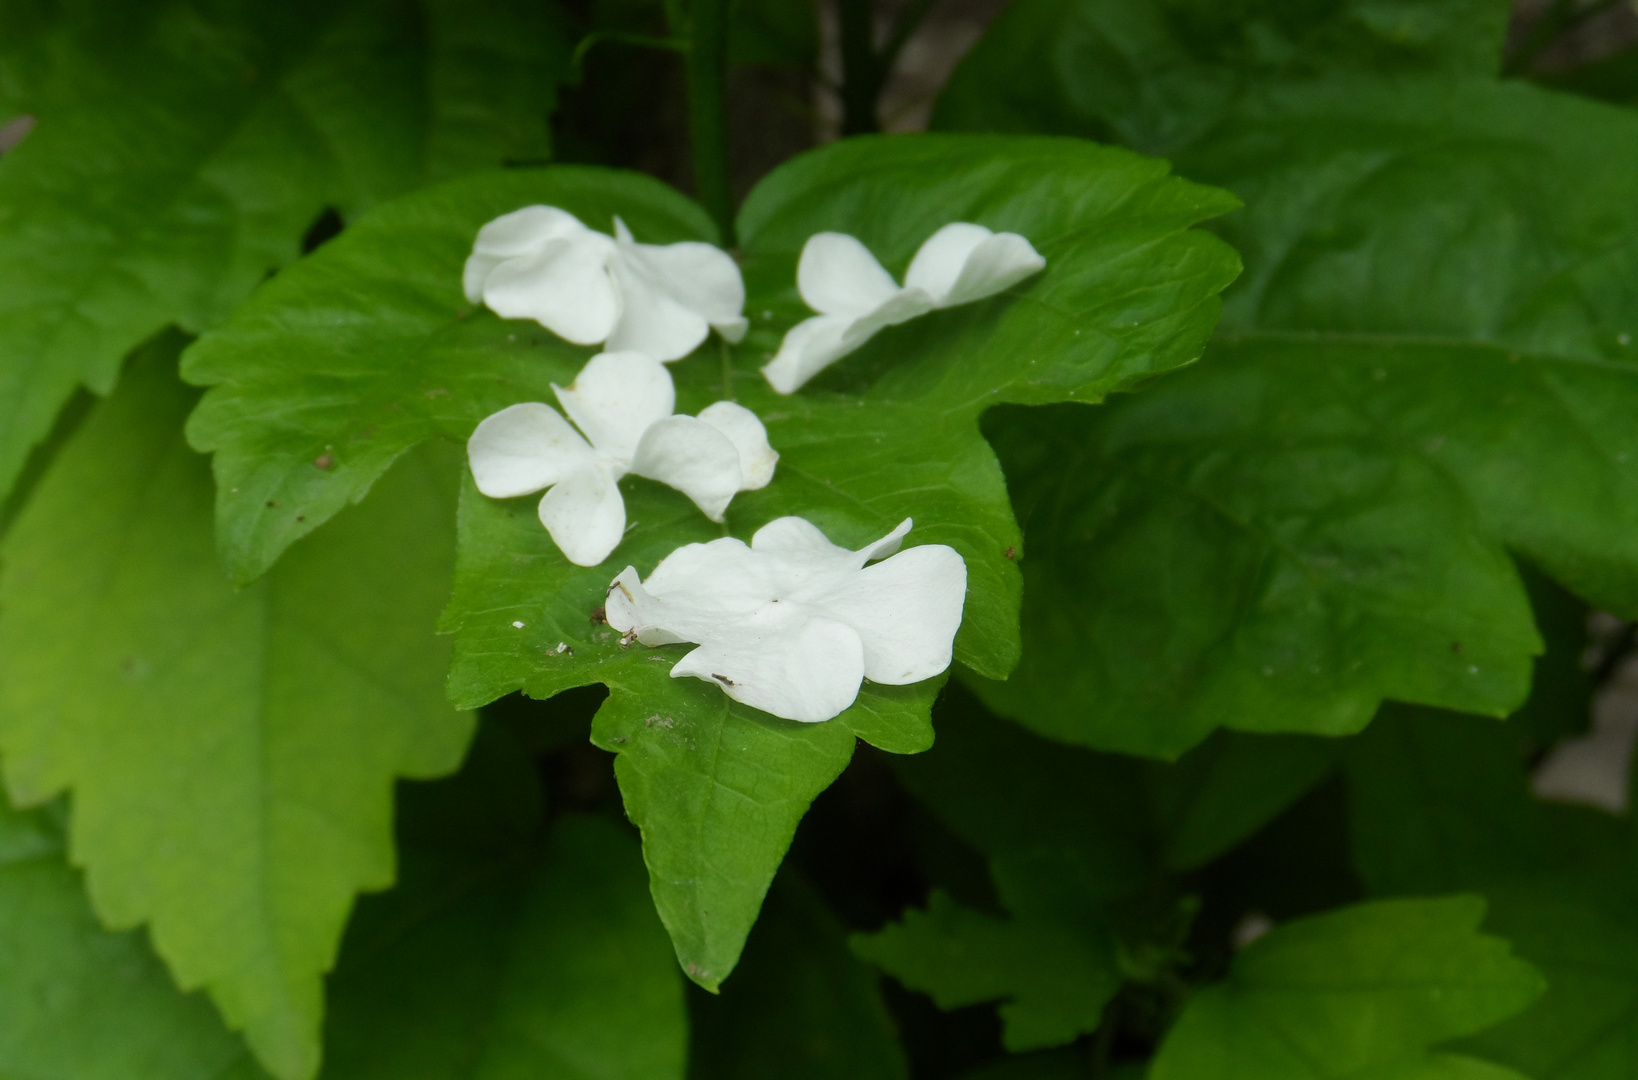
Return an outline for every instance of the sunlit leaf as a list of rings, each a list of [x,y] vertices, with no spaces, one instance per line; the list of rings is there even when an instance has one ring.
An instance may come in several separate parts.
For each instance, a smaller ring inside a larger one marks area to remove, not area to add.
[[[182,441],[181,425],[197,394],[174,379],[177,342],[168,339],[138,355],[120,391],[96,409],[55,461],[0,550],[0,748],[11,795],[29,805],[72,791],[71,860],[85,869],[93,906],[111,928],[147,924],[156,948],[184,988],[203,987],[277,1077],[300,1080],[318,1069],[323,972],[330,968],[354,894],[392,881],[391,798],[393,777],[438,775],[456,766],[472,721],[445,705],[440,679],[449,649],[432,631],[450,576],[453,504],[448,457],[418,454],[384,480],[378,497],[293,553],[274,576],[237,591],[214,561],[209,466]]]

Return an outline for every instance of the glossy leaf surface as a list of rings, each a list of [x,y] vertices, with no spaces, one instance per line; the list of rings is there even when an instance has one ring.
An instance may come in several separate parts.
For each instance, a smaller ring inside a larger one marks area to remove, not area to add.
[[[798,159],[763,181],[740,216],[752,334],[719,362],[705,353],[672,365],[682,413],[727,395],[761,415],[782,461],[771,486],[735,499],[727,527],[741,537],[784,513],[806,516],[836,542],[858,548],[912,516],[910,543],[948,543],[965,557],[970,583],[956,657],[997,678],[1015,663],[1018,537],[995,460],[976,423],[991,403],[1098,399],[1115,388],[1191,360],[1216,315],[1216,294],[1236,271],[1232,252],[1189,226],[1230,206],[1220,194],[1169,178],[1160,163],[1064,140],[928,139],[851,141]],[[460,293],[460,268],[480,224],[530,202],[561,206],[598,228],[618,214],[645,243],[712,237],[700,209],[657,183],[628,173],[558,168],[470,178],[388,205],[262,291],[231,323],[189,351],[186,376],[214,386],[189,426],[194,445],[215,451],[224,554],[242,580],[259,575],[289,542],[365,492],[398,453],[432,436],[463,440],[482,417],[520,400],[552,400],[550,383],[567,384],[590,355],[534,326],[471,310]],[[609,579],[628,562],[645,572],[678,545],[719,535],[682,495],[638,479],[626,482],[628,533],[610,561],[592,570],[569,565],[537,523],[533,500],[489,501],[469,485],[462,501],[458,582],[443,624],[458,637],[450,694],[470,707],[520,688],[536,698],[597,681],[613,690],[593,738],[615,753],[630,815],[644,830],[656,898],[686,971],[710,988],[728,973],[801,812],[847,763],[855,733],[892,752],[916,752],[932,741],[926,713],[939,684],[865,688],[856,706],[828,725],[805,729],[730,705],[712,685],[664,677],[679,648],[626,647],[596,619]],[[793,289],[796,259],[808,235],[829,228],[855,233],[897,274],[924,239],[949,220],[972,220],[1035,237],[1049,269],[1005,294],[887,332],[796,397],[776,397],[756,371],[801,312]]]

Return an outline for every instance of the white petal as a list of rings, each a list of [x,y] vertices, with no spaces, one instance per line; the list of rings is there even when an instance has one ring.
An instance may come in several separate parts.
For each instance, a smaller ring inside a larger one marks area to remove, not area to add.
[[[474,252],[467,260],[463,269],[463,291],[468,301],[474,304],[482,304],[484,297],[484,287],[491,272],[507,259],[502,256]]]
[[[845,625],[828,620],[789,616],[771,607],[683,657],[672,669],[672,678],[690,676],[712,682],[737,701],[784,719],[806,722],[826,721],[841,713],[855,701],[864,672],[863,651],[858,634]]]
[[[606,352],[592,358],[567,388],[552,386],[564,410],[599,451],[628,465],[647,427],[673,413],[675,394],[672,378],[664,365],[650,356],[635,352]]]
[[[644,584],[652,595],[702,621],[685,626],[679,623],[672,628],[683,634],[701,633],[699,637],[689,636],[687,640],[703,640],[712,628],[722,625],[725,615],[752,613],[778,595],[775,584],[768,575],[766,566],[743,541],[733,538],[721,538],[707,543],[686,545],[672,552],[658,564]]]
[[[959,275],[939,302],[939,307],[950,307],[983,299],[1001,292],[1041,271],[1046,264],[1027,239],[1017,234],[999,233],[984,239],[972,249],[961,265]]]
[[[484,282],[484,300],[491,309],[505,318],[532,318],[573,344],[597,344],[608,337],[620,315],[620,299],[607,266],[613,247],[612,239],[589,231],[577,239],[552,238],[536,252],[506,260],[491,271]]]
[[[765,427],[754,413],[734,402],[720,401],[709,406],[698,414],[698,418],[724,434],[734,444],[739,456],[741,476],[740,491],[758,490],[766,486],[773,477],[779,454],[771,448]]]
[[[665,245],[642,244],[633,241],[623,222],[616,218],[616,233],[624,257],[643,269],[670,296],[714,325],[743,323],[742,313],[745,301],[745,289],[738,265],[728,253],[709,243],[689,241]]]
[[[862,566],[871,561],[883,559],[895,553],[900,549],[903,539],[913,527],[913,519],[906,518],[888,534],[864,548],[858,549],[854,554],[858,556],[857,565]]]
[[[707,337],[710,327],[704,316],[692,310],[672,296],[643,266],[622,255],[612,266],[622,299],[622,314],[608,341],[608,349],[640,351],[666,363],[690,354]]]
[[[844,343],[844,336],[855,321],[849,316],[821,315],[804,320],[787,332],[774,359],[762,367],[761,371],[771,386],[780,394],[791,394],[850,350]]]
[[[603,562],[617,546],[624,533],[625,517],[623,502],[615,478],[609,470],[599,465],[593,464],[570,473],[547,492],[539,505],[539,516],[554,541],[570,561],[581,566],[595,566]]]
[[[954,636],[961,622],[967,581],[965,563],[957,552],[945,545],[924,545],[905,550],[878,564],[842,579],[828,597],[812,603],[815,611],[854,628],[862,642],[866,677],[879,684],[900,685],[922,681],[944,671],[951,663]]]
[[[488,497],[505,498],[527,494],[548,487],[591,461],[594,453],[584,439],[550,406],[539,403],[523,403],[508,407],[480,422],[467,444],[470,466],[478,489]]]
[[[846,234],[823,232],[813,235],[806,243],[798,263],[798,287],[803,300],[814,310],[822,314],[858,317],[874,310],[891,299],[899,290],[898,285],[863,244],[855,238]]]
[[[987,228],[973,223],[950,223],[939,229],[920,246],[905,276],[905,285],[922,288],[939,303],[943,303],[954,287],[970,255],[982,243],[995,234]]]
[[[474,245],[474,253],[505,257],[523,255],[537,250],[549,240],[570,237],[591,231],[575,216],[559,208],[536,205],[523,208],[490,221],[480,229]]]
[[[720,522],[727,507],[741,487],[740,455],[731,440],[715,427],[697,418],[688,416],[670,416],[653,423],[643,435],[632,459],[631,472],[664,483],[689,496],[709,519]]]
[[[624,633],[634,634],[645,644],[650,646],[682,642],[689,640],[663,628],[666,611],[664,603],[656,599],[645,589],[635,568],[628,565],[609,586],[605,602],[605,618],[610,626]]]
[[[845,562],[851,561],[855,553],[831,542],[818,527],[802,517],[786,516],[770,522],[759,529],[752,537],[751,548],[758,553],[794,559],[840,559]]]

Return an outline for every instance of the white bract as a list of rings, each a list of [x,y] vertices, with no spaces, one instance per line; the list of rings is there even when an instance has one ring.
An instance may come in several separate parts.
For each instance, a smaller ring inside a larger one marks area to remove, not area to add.
[[[539,518],[568,560],[582,566],[597,566],[616,548],[625,530],[625,509],[617,481],[629,472],[659,481],[687,494],[712,521],[719,521],[736,492],[761,488],[771,480],[779,455],[770,448],[764,427],[752,412],[730,401],[715,402],[696,417],[673,415],[674,389],[669,371],[656,360],[639,352],[603,353],[592,359],[567,388],[552,386],[573,427],[551,406],[534,402],[510,406],[480,422],[467,444],[470,465],[478,489],[487,496],[506,499],[547,489],[539,505]]]
[[[796,325],[787,333],[775,358],[761,369],[771,385],[780,393],[791,394],[829,365],[858,348],[879,331],[935,309],[952,307],[993,296],[1045,268],[1045,261],[1024,236],[995,232],[974,223],[954,223],[944,226],[923,243],[911,263],[902,289],[858,239],[841,233],[817,233],[806,242],[798,266],[798,287],[803,300],[819,314]]]
[[[734,699],[784,719],[813,722],[831,719],[853,704],[863,679],[894,686],[918,682],[943,672],[951,663],[953,638],[961,621],[967,573],[962,556],[946,545],[928,545],[898,550],[912,523],[908,518],[883,539],[857,551],[837,547],[806,519],[785,516],[761,528],[748,545],[732,537],[681,547],[662,560],[645,582],[629,565],[611,584],[605,607],[608,624],[648,645],[688,642],[699,644],[672,668],[671,677],[690,676],[715,683]]]
[[[591,229],[567,211],[537,204],[505,215],[482,226],[465,268],[462,281],[469,301],[485,304],[504,318],[532,318],[568,341],[583,345],[605,343],[608,351],[638,351],[668,362],[691,353],[714,328],[732,343],[743,339],[748,324],[742,314],[746,294],[738,267],[727,253],[709,243],[685,242],[662,246],[637,243],[621,219],[615,218],[615,237]]]

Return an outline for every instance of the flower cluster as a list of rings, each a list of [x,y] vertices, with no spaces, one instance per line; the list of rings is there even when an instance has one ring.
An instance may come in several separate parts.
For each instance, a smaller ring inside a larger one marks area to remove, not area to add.
[[[675,388],[665,364],[689,355],[714,331],[734,343],[746,333],[744,284],[732,256],[708,243],[643,244],[616,217],[613,236],[593,230],[563,209],[534,205],[498,218],[482,228],[463,272],[466,296],[507,318],[530,318],[572,343],[604,346],[566,388],[552,384],[561,411],[541,402],[517,403],[481,421],[467,444],[477,489],[487,496],[506,499],[541,492],[539,519],[568,560],[581,566],[598,566],[616,550],[627,528],[619,481],[629,473],[684,492],[709,519],[721,522],[734,495],[770,484],[779,458],[759,417],[732,401],[718,401],[695,416],[675,415]],[[760,528],[749,545],[732,538],[681,547],[663,559],[645,581],[628,565],[609,588],[605,606],[609,624],[644,645],[695,643],[670,674],[709,680],[733,699],[783,718],[810,722],[831,719],[853,704],[864,679],[895,686],[925,680],[947,669],[965,598],[966,567],[959,553],[941,544],[898,551],[912,521],[857,552],[839,547],[803,517],[783,517]],[[1043,269],[1045,262],[1024,237],[957,222],[940,229],[918,249],[901,288],[858,239],[838,233],[818,233],[806,243],[798,267],[798,291],[817,314],[792,328],[763,373],[774,390],[788,395],[882,329],[933,311],[993,296]]]

